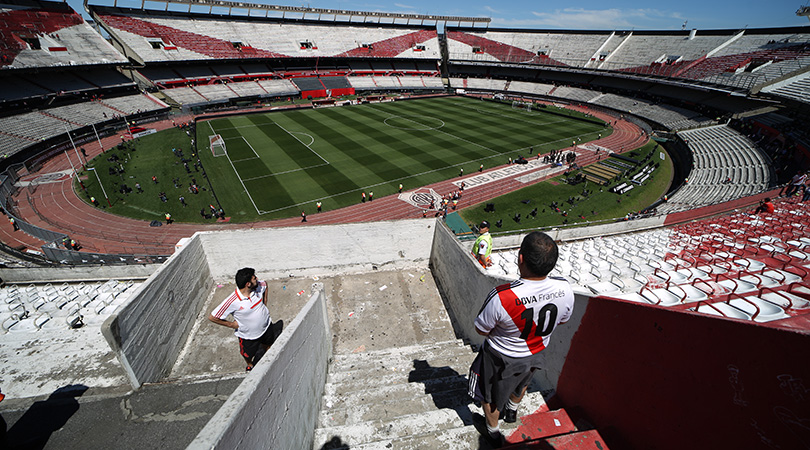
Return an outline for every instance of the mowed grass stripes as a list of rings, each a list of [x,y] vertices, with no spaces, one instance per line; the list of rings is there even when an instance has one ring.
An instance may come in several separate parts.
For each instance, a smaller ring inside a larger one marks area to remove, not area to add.
[[[227,145],[227,156],[214,157],[208,149],[199,150],[215,192],[227,214],[239,221],[264,220],[298,215],[303,210],[313,214],[316,201],[321,201],[327,211],[359,202],[361,193],[373,191],[376,198],[395,193],[400,182],[408,190],[457,176],[463,167],[465,173],[473,173],[482,164],[487,168],[507,163],[508,158],[531,155],[569,146],[573,140],[588,141],[609,133],[602,124],[578,120],[556,112],[516,110],[507,104],[456,97],[447,97],[355,106],[276,112],[218,119],[198,124],[198,142],[207,144],[209,136],[215,133],[222,135]]]

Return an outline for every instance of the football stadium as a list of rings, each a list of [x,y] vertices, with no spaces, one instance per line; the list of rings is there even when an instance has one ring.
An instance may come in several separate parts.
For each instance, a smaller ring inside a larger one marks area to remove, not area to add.
[[[56,0],[0,0],[0,195],[4,217],[0,229],[0,447],[5,448],[542,449],[808,449],[810,312],[810,26],[730,29],[547,29],[494,27],[492,18],[195,0],[100,4],[85,1],[83,12]],[[514,293],[534,275],[528,242],[544,232],[559,250],[546,279],[569,286],[572,308],[558,317],[556,304],[527,308],[533,300]],[[503,325],[481,332],[492,298],[500,298],[509,323],[531,351],[532,367],[511,375],[520,358],[492,360]],[[522,377],[526,395],[513,392],[493,429],[479,382],[493,366],[501,379]],[[269,315],[258,338],[246,335],[242,317],[263,302]],[[806,5],[794,15],[810,17]]]

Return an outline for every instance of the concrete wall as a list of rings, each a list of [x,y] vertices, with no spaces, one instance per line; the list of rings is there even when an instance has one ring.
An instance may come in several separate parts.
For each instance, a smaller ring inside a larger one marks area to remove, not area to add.
[[[102,332],[122,363],[133,386],[137,388],[144,383],[159,381],[169,373],[186,340],[194,320],[213,286],[208,263],[199,237],[195,236],[177,253],[155,271],[126,304],[121,307],[103,323]]]
[[[810,399],[808,395],[810,334],[805,330],[774,328],[748,321],[739,321],[605,298],[592,298],[571,343],[571,348],[558,384],[557,394],[565,408],[575,408],[598,427],[610,448],[658,449],[806,449],[810,444]]]
[[[378,269],[393,269],[425,265],[429,259],[434,220],[413,220],[321,226],[262,229],[238,231],[200,233],[207,258],[212,261],[211,268],[215,280],[231,279],[238,269],[246,266],[254,268],[266,278],[338,274],[367,272]]]
[[[119,280],[130,279],[146,279],[156,271],[160,266],[159,264],[146,264],[142,265],[108,265],[100,266],[96,265],[67,267],[2,268],[0,269],[0,277],[7,283],[71,282],[96,281],[107,279],[115,279]]]
[[[509,282],[510,280],[488,274],[473,258],[470,251],[471,241],[459,242],[448,228],[441,223],[436,229],[434,236],[430,262],[431,270],[452,321],[454,329],[458,337],[472,344],[480,345],[484,338],[475,331],[474,321],[486,297],[495,286]],[[536,372],[534,380],[541,390],[548,391],[555,390],[569,351],[571,341],[588,306],[589,298],[584,296],[576,295],[573,315],[569,322],[558,327],[552,335],[550,344],[541,354],[544,358],[542,371]]]
[[[594,238],[658,228],[664,225],[667,216],[659,216],[629,221],[611,222],[609,223],[584,227],[578,227],[556,228],[545,232],[556,241],[572,241],[582,239]],[[514,248],[518,247],[527,233],[513,235],[493,236],[493,246],[497,249],[510,248]]]
[[[188,449],[299,449],[312,448],[314,433],[327,374],[328,361],[331,356],[331,330],[327,314],[326,299],[322,284],[316,283],[313,287],[312,297],[294,320],[287,327],[277,341],[192,442]]]

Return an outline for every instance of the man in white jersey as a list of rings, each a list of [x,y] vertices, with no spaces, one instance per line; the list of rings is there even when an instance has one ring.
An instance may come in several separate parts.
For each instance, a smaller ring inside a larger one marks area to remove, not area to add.
[[[511,283],[498,286],[490,292],[475,320],[476,332],[487,337],[469,371],[469,394],[482,405],[485,415],[486,430],[479,429],[490,444],[496,448],[504,443],[499,427],[499,418],[502,410],[505,422],[515,422],[517,418],[517,408],[524,395],[535,370],[540,368],[541,359],[539,354],[549,343],[551,334],[558,324],[568,321],[572,314],[574,302],[573,290],[565,279],[546,277],[554,267],[558,257],[558,249],[556,244],[546,233],[532,232],[524,238],[518,256],[519,279]],[[480,425],[481,417],[476,415]]]
[[[215,308],[207,318],[214,323],[235,329],[234,334],[239,338],[240,352],[247,364],[246,370],[250,371],[261,358],[277,337],[276,327],[272,325],[270,314],[266,306],[267,300],[267,285],[265,281],[258,281],[253,268],[243,268],[238,271],[235,277],[236,288],[233,293]],[[233,315],[234,321],[224,320],[229,314]]]

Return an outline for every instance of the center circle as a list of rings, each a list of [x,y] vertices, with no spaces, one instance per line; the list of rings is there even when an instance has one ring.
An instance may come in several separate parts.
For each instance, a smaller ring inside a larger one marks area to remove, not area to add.
[[[446,126],[443,120],[434,117],[419,115],[399,115],[386,118],[384,122],[387,126],[398,129],[405,130],[425,131],[430,130],[435,130]]]

